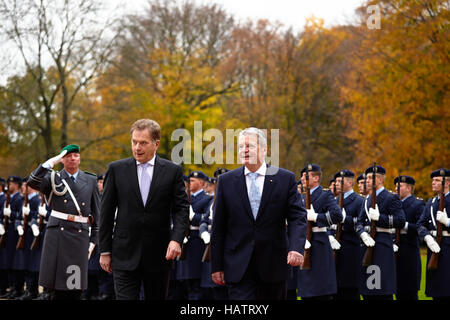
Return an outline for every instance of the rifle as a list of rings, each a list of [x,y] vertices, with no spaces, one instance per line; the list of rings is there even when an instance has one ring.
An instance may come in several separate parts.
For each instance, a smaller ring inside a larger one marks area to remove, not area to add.
[[[187,248],[187,243],[185,244],[183,239],[183,241],[181,249],[181,253],[177,258],[177,260],[185,260]],[[189,207],[191,202],[190,197],[190,175],[191,171],[189,168],[188,181],[187,192]],[[185,237],[188,239],[189,239],[190,227],[190,222],[188,218],[188,225],[185,233]]]
[[[39,224],[38,222],[39,235],[35,237],[34,237],[33,241],[31,245],[31,250],[34,250],[38,248],[40,243],[40,237],[43,227],[44,218],[43,216],[39,214]],[[44,195],[41,192],[41,202],[40,206],[43,207],[44,207],[45,203]]]
[[[25,245],[25,235],[27,230],[28,224],[28,217],[30,213],[30,211],[28,215],[23,214],[23,233],[19,238],[16,247],[16,249],[24,249]],[[28,187],[26,187],[25,198],[24,203],[24,207],[27,207],[28,205]]]
[[[376,194],[376,175],[377,169],[375,161],[373,164],[372,177],[372,190],[371,208],[374,209],[376,208],[377,195]],[[362,261],[362,265],[364,266],[368,266],[372,265],[373,259],[373,257],[374,247],[367,247]],[[371,226],[370,235],[373,239],[375,238],[376,230],[376,223],[372,218],[371,222]]]
[[[341,181],[339,199],[339,206],[341,209],[341,213],[344,206],[344,173],[342,170],[340,173]],[[337,223],[336,238],[337,241],[339,242],[341,238],[342,230],[342,223]],[[335,249],[334,253],[335,263],[337,263],[337,252]]]
[[[309,186],[309,169],[307,164],[305,174],[306,181],[305,185],[306,199],[306,209],[310,209],[311,207],[310,187]],[[309,248],[304,250],[304,262],[302,267],[300,268],[303,270],[307,270],[311,268],[311,248]],[[307,233],[306,238],[311,244],[312,232],[312,223],[309,221],[307,221]]]
[[[210,260],[210,243],[208,243],[205,248],[204,253],[202,257],[202,262],[209,262]],[[215,205],[214,204],[216,193],[215,191],[214,193],[213,200],[211,206]],[[212,215],[211,215],[210,219],[212,224],[212,219],[213,219]],[[212,210],[211,213],[212,214]]]
[[[441,169],[440,173],[442,177],[442,181],[440,194],[439,211],[443,211],[445,207],[445,193],[444,195],[445,187],[445,171]],[[435,253],[433,252],[428,263],[427,268],[429,270],[436,270],[438,267],[439,253]],[[441,223],[437,221],[436,220],[437,226],[437,232],[436,241],[440,247],[441,244],[443,228]]]
[[[395,239],[394,243],[398,248],[397,252],[395,252],[395,258],[397,261],[398,257],[398,251],[400,247],[400,236],[401,238],[400,228],[397,228],[396,231],[395,235]],[[397,189],[397,193],[400,199],[400,173],[398,177]]]
[[[5,234],[2,235],[0,239],[0,248],[4,248],[6,244],[7,232],[6,233],[9,223],[9,218],[8,216],[4,216],[4,222]],[[6,199],[5,208],[8,208],[10,204],[10,195],[7,189],[6,191]]]
[[[367,178],[365,173],[363,174],[364,180],[364,185],[363,183],[364,189],[363,187],[364,196],[368,195],[367,194]]]

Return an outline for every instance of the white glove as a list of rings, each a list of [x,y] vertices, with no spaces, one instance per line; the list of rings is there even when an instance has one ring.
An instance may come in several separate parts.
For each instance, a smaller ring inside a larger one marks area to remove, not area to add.
[[[361,233],[360,237],[364,243],[367,247],[373,247],[375,244],[375,242],[367,232],[362,232],[364,233]]]
[[[309,221],[316,222],[318,214],[315,211],[312,204],[311,203],[311,207],[310,209],[306,209],[307,213],[307,220]]]
[[[405,222],[405,224],[402,230],[407,231],[408,229],[408,222]]]
[[[204,242],[205,244],[209,244],[210,242],[210,236],[209,232],[205,231],[203,233],[202,231],[201,238]]]
[[[378,221],[379,219],[380,214],[379,211],[377,203],[375,209],[371,208],[369,210],[369,215],[370,219],[374,221]]]
[[[54,165],[62,161],[60,160],[66,155],[67,151],[68,150],[65,150],[58,155],[54,157],[47,160],[42,166],[49,169],[53,168]]]
[[[447,215],[446,208],[444,208],[444,211],[437,211],[437,214],[436,219],[445,226],[449,226],[449,224],[450,220]]]
[[[431,235],[426,235],[424,238],[424,240],[426,243],[429,249],[434,253],[439,253],[440,251],[440,247],[438,244]]]
[[[30,212],[30,210],[29,203],[28,205],[23,207],[22,212],[24,216],[28,216]]]
[[[192,221],[192,220],[195,215],[195,211],[194,213],[193,209],[191,205],[189,208],[189,220]]]
[[[89,260],[94,249],[95,245],[94,243],[90,242],[88,252],[88,260]]]
[[[311,248],[311,243],[307,240],[306,240],[304,248],[307,249]]]
[[[47,214],[47,210],[45,206],[39,206],[38,213],[39,211],[39,215],[45,217]]]
[[[341,223],[345,223],[344,222],[346,218],[346,212],[344,207],[343,206],[342,211],[343,218],[341,222]]]
[[[183,244],[186,244],[188,242],[188,238],[186,237],[184,237],[183,242]]]
[[[17,227],[17,231],[20,237],[21,236],[24,234],[23,226],[22,225],[18,225]]]
[[[5,230],[3,224],[0,224],[0,236],[4,235],[5,234]]]
[[[329,235],[329,239],[331,247],[334,250],[339,250],[341,247],[340,243],[337,241],[333,235]]]
[[[395,244],[393,244],[393,251],[396,252],[398,251],[399,247]]]
[[[10,217],[11,213],[11,209],[9,206],[8,208],[4,208],[3,212],[4,216]]]
[[[32,224],[31,228],[33,233],[34,237],[37,237],[39,234],[40,233],[39,230],[38,226],[36,224]]]

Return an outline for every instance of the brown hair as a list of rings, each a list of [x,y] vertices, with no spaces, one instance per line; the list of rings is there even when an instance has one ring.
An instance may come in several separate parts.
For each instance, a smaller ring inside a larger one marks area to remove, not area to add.
[[[150,136],[153,141],[160,140],[161,129],[159,125],[156,121],[149,119],[140,119],[136,121],[135,121],[131,127],[130,131],[130,135],[132,135],[135,129],[136,130],[140,131],[148,128]]]

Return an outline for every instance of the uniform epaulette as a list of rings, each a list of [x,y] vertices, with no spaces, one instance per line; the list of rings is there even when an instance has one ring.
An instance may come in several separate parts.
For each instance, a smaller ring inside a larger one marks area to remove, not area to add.
[[[83,172],[90,175],[91,175],[95,177],[97,177],[97,175],[93,173],[86,171]]]
[[[425,200],[419,197],[416,197],[417,200]]]

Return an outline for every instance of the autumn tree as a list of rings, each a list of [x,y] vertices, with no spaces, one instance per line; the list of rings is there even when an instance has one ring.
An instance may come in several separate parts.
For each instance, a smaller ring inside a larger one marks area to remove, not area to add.
[[[449,1],[437,0],[404,1],[393,0],[389,1],[368,1],[360,10],[360,25],[352,29],[352,36],[357,38],[361,45],[355,50],[348,52],[352,57],[353,67],[342,90],[345,101],[352,104],[350,115],[352,120],[353,128],[350,136],[355,140],[360,166],[367,166],[375,160],[387,167],[388,185],[391,188],[393,179],[398,174],[409,174],[417,180],[416,188],[419,193],[431,195],[429,173],[435,169],[448,166],[450,155],[450,133],[448,125],[450,117],[447,111],[449,105],[450,65],[449,60],[450,44],[448,35]],[[380,29],[368,29],[366,21],[370,18],[367,9],[369,5],[376,6],[380,13]]]
[[[14,75],[2,90],[7,96],[9,101],[14,100],[13,107],[17,108],[14,116],[17,121],[10,117],[2,118],[3,123],[12,138],[24,130],[31,130],[42,139],[44,148],[43,156],[48,157],[54,154],[59,147],[67,144],[71,140],[68,133],[78,95],[84,90],[88,90],[88,86],[105,65],[115,37],[107,33],[114,21],[102,19],[99,13],[103,9],[96,1],[90,0],[63,1],[55,0],[26,1],[2,0],[0,4],[0,35],[3,40],[2,46],[3,58],[8,64],[1,66],[3,71],[15,68],[23,72]],[[55,130],[60,137],[55,137]],[[25,127],[24,122],[31,126]],[[34,139],[27,144],[30,146]]]

